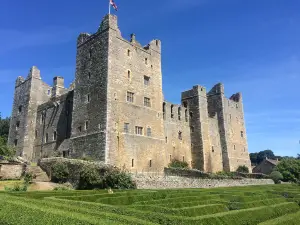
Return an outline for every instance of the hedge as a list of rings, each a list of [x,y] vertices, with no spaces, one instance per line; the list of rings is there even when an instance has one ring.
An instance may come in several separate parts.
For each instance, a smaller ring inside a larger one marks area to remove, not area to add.
[[[300,211],[298,212],[289,214],[270,220],[269,220],[265,222],[258,224],[261,225],[299,225],[300,223]]]
[[[110,212],[106,212],[104,209],[100,210],[96,210],[92,208],[82,208],[75,205],[77,204],[67,204],[59,203],[54,201],[38,200],[30,199],[16,198],[12,197],[8,200],[6,202],[14,204],[18,207],[21,205],[29,207],[27,208],[39,209],[43,209],[43,211],[50,211],[48,212],[57,211],[62,215],[66,215],[68,217],[74,215],[84,215],[87,219],[87,221],[93,222],[88,224],[133,224],[150,225],[154,223],[149,222],[133,217],[129,215],[118,215],[114,209]],[[99,221],[99,217],[101,223],[94,223],[95,221]],[[103,223],[101,222],[102,220],[107,222]],[[71,222],[66,224],[72,224]],[[113,223],[110,222],[114,221]]]
[[[64,211],[54,208],[44,207],[40,207],[37,205],[23,203],[22,200],[18,201],[13,201],[7,200],[1,201],[0,210],[0,214],[1,222],[13,225],[20,225],[18,224],[27,225],[54,224],[70,224],[79,225],[88,224],[86,225],[95,224],[99,224],[103,225],[108,224],[123,224],[110,220],[100,219],[98,218],[79,213],[68,213]]]
[[[200,216],[203,215],[212,214],[216,213],[229,211],[229,210],[225,205],[221,204],[208,204],[206,205],[198,205],[190,207],[181,208],[175,209],[162,207],[150,205],[149,206],[145,205],[141,206],[133,206],[132,208],[136,209],[137,210],[148,211],[172,215],[188,217]]]

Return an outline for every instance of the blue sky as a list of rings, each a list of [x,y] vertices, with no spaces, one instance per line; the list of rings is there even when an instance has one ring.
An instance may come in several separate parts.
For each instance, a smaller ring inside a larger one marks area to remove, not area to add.
[[[163,87],[166,100],[178,103],[180,99],[180,92],[190,88],[197,83],[208,88],[219,82],[225,83],[225,94],[229,97],[240,90],[243,94],[246,123],[250,153],[271,148],[276,154],[294,156],[300,152],[300,106],[299,102],[300,66],[300,13],[300,0],[163,0],[133,0],[129,1],[115,0],[119,7],[118,15],[120,28],[123,36],[128,38],[133,31],[141,43],[146,44],[151,40],[157,38],[162,40],[163,52]],[[0,11],[0,86],[0,111],[3,116],[10,116],[13,97],[14,83],[17,76],[26,76],[31,66],[36,65],[41,71],[43,80],[51,85],[53,76],[58,75],[65,77],[68,86],[74,77],[75,69],[76,39],[80,32],[96,32],[102,18],[108,11],[108,0],[67,0],[63,1],[53,0],[2,0]]]

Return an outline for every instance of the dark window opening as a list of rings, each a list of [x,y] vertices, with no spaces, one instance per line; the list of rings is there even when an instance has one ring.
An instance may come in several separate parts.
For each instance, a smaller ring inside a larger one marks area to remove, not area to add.
[[[170,163],[172,160],[172,155],[170,155]]]
[[[188,112],[186,108],[185,113],[185,119],[187,123],[188,121]]]
[[[18,112],[21,113],[22,111],[22,106],[19,106],[18,108]]]
[[[244,132],[242,130],[241,132],[241,136],[243,139],[244,135]]]
[[[214,152],[214,146],[212,146],[212,152]]]
[[[127,75],[127,76],[130,81],[131,77],[131,72],[132,71],[128,70]]]
[[[36,139],[38,135],[38,131],[36,130],[35,130],[35,137]]]
[[[175,118],[174,117],[173,111],[174,105],[171,105],[171,118]]]
[[[146,76],[144,76],[144,84],[145,86],[149,86],[150,84],[150,77]]]
[[[164,101],[163,106],[163,119],[166,119],[166,103]]]
[[[191,126],[191,131],[193,134],[194,130],[194,126]]]
[[[132,159],[132,167],[134,167],[134,159]]]
[[[159,44],[159,41],[157,39],[156,41],[156,46],[160,45]]]
[[[87,120],[85,123],[85,130],[87,130],[89,126],[89,122]]]
[[[181,140],[182,140],[182,132],[180,130],[178,133],[178,139]]]
[[[87,97],[87,101],[89,104],[90,100],[90,94],[88,94]]]
[[[130,56],[131,54],[131,52],[128,48],[127,52],[127,56]]]
[[[54,131],[53,136],[53,140],[56,141],[57,139],[57,133],[58,132]]]
[[[88,73],[88,79],[92,78],[91,77],[91,73],[89,71]]]
[[[46,143],[48,143],[49,139],[48,133],[46,133],[45,142]]]
[[[18,144],[18,140],[16,138],[14,141],[14,146],[17,146]]]
[[[165,137],[165,142],[168,143],[168,137]]]
[[[236,146],[234,144],[234,150],[236,150]]]
[[[145,58],[145,63],[147,66],[148,62],[148,58]]]
[[[135,129],[135,134],[139,135],[143,135],[143,127],[136,126]]]
[[[149,167],[152,167],[152,160],[150,160],[149,163]]]
[[[18,130],[20,126],[20,121],[17,121],[16,124],[16,130]]]
[[[190,112],[190,117],[192,120],[193,116],[193,112]]]
[[[183,104],[183,105],[186,109],[188,105],[186,101],[184,101]]]
[[[79,133],[80,132],[82,131],[82,127],[80,125],[78,128]]]

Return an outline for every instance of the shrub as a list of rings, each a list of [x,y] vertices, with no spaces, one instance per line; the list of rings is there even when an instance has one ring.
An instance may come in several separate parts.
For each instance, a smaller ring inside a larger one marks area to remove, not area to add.
[[[276,183],[274,184],[278,184],[280,181],[281,180],[283,179],[283,175],[278,171],[274,171],[270,174],[270,178]]]
[[[68,179],[69,174],[69,170],[67,166],[67,165],[64,164],[60,162],[56,162],[52,167],[52,175],[51,180],[55,182],[61,183],[65,183]]]
[[[28,184],[32,182],[32,181],[35,177],[35,175],[33,173],[29,172],[25,172],[24,177],[23,175],[24,183],[28,185],[30,185]]]
[[[170,168],[179,168],[188,169],[189,167],[187,162],[178,160],[176,159],[175,159],[167,166]]]
[[[283,181],[288,182],[297,182],[298,179],[300,179],[300,160],[294,159],[284,159],[276,166],[275,170],[280,172],[283,176]]]
[[[136,188],[136,184],[135,183],[132,179],[131,175],[127,171],[116,168],[115,168],[105,172],[103,179],[103,183],[105,188],[120,189],[134,189]]]
[[[80,170],[80,175],[78,189],[81,190],[87,190],[97,188],[101,188],[103,187],[103,183],[101,177],[100,179],[100,174],[98,170],[92,165],[85,165],[84,167],[83,165],[81,172]]]
[[[2,137],[0,135],[0,155],[2,159],[10,161],[11,160],[12,160],[16,153],[16,149],[12,147],[7,145],[6,142],[6,140]]]
[[[241,166],[239,166],[236,171],[236,172],[245,173],[249,173],[249,168],[247,166],[243,165]]]
[[[24,183],[25,184],[16,183],[12,188],[8,187],[4,187],[4,190],[8,192],[26,192],[28,188],[28,184]]]

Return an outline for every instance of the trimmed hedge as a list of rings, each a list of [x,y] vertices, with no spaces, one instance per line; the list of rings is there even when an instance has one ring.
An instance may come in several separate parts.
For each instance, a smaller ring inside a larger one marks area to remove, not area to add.
[[[299,225],[300,223],[300,211],[298,212],[289,214],[279,217],[275,219],[269,220],[265,222],[258,224],[261,225]]]

